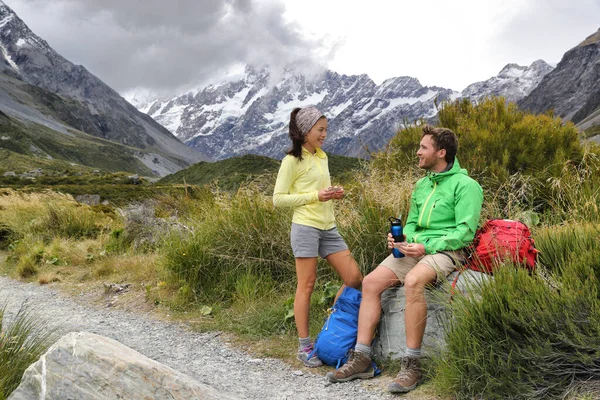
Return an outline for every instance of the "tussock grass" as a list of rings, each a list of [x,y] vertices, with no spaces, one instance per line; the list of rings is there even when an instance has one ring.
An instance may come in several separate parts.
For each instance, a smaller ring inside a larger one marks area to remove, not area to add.
[[[416,180],[420,174],[415,168],[408,168],[401,172],[390,169],[383,169],[369,168],[356,178],[357,183],[349,188],[347,196],[341,201],[334,203],[338,228],[341,234],[345,239],[364,275],[373,270],[389,253],[386,245],[385,238],[389,229],[389,217],[401,217],[405,222],[410,204],[411,194]],[[330,279],[336,279],[333,275]]]
[[[507,267],[499,270],[492,281],[482,283],[480,301],[459,296],[451,303],[452,317],[448,321],[446,350],[436,361],[434,381],[438,389],[455,392],[458,399],[484,398],[489,399],[517,398],[522,399],[564,398],[586,382],[600,382],[600,306],[599,295],[600,247],[595,240],[577,241],[588,233],[598,232],[594,226],[566,226],[559,229],[548,229],[539,235],[538,245],[542,252],[542,262],[551,272],[551,282],[537,274],[531,275],[524,269]]]
[[[78,204],[71,196],[53,192],[33,193],[25,193],[8,190],[0,198],[0,219],[6,231],[8,229],[11,240],[17,240],[28,235],[34,235],[44,240],[49,241],[56,236],[60,237],[77,239],[94,238],[109,226],[111,220],[106,214],[94,212],[89,206]]]
[[[39,358],[49,347],[55,338],[54,332],[48,329],[44,320],[37,317],[28,309],[21,308],[9,322],[6,317],[6,305],[0,308],[0,398],[7,398],[18,386],[25,369]]]
[[[295,276],[293,258],[289,244],[289,234],[290,214],[274,208],[270,198],[248,189],[240,190],[231,197],[225,194],[219,197],[208,211],[202,212],[198,219],[194,219],[192,215],[187,216],[191,231],[182,233],[174,230],[165,241],[159,252],[163,255],[161,263],[171,274],[171,281],[176,282],[184,281],[189,287],[190,293],[203,298],[222,299],[230,298],[234,290],[237,279],[250,273],[271,278],[279,282],[284,282]]]

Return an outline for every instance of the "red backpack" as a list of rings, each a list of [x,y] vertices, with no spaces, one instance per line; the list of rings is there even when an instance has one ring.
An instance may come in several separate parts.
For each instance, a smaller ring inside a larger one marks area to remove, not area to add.
[[[523,265],[532,272],[535,268],[538,250],[534,247],[534,242],[529,229],[526,225],[518,221],[503,219],[493,219],[486,222],[476,233],[467,262],[466,267],[479,272],[491,273],[502,261],[507,260]]]

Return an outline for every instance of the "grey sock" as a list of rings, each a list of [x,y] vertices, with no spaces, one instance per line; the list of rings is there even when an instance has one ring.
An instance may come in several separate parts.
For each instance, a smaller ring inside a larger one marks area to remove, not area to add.
[[[309,337],[303,338],[299,338],[299,347],[302,348],[300,349],[305,348],[311,345],[311,340],[310,335]]]
[[[372,351],[371,347],[363,344],[357,343],[355,347],[355,351],[359,353],[367,354],[370,358],[371,356]]]
[[[414,358],[420,358],[422,353],[421,352],[421,348],[413,349],[407,347],[405,353],[406,356]]]

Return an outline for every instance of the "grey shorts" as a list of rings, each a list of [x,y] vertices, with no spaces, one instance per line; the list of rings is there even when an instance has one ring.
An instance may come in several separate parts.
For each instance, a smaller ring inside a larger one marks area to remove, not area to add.
[[[332,254],[349,249],[336,227],[328,230],[323,230],[309,226],[292,223],[290,238],[293,253],[295,258],[307,258],[321,256],[323,259]]]
[[[451,273],[464,261],[464,256],[462,252],[458,251],[445,251],[442,253],[438,253],[415,258],[406,256],[402,258],[396,258],[391,254],[379,264],[386,267],[395,273],[399,280],[403,282],[409,271],[417,264],[426,264],[436,271],[438,278],[438,280],[449,275]]]

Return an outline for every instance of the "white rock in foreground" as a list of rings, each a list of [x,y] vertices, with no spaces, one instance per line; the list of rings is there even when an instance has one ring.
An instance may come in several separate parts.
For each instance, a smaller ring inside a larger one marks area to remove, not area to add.
[[[8,400],[53,399],[200,399],[212,400],[234,398],[200,383],[187,376],[141,354],[112,339],[87,332],[73,332],[64,336],[57,342],[35,363],[26,370],[19,386],[10,396]]]

